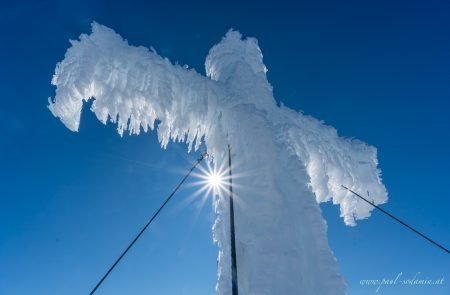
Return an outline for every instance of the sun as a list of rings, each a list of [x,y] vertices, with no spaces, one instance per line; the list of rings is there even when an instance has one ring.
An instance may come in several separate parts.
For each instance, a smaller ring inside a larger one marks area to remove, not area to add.
[[[200,175],[200,178],[203,179],[202,183],[207,189],[207,193],[212,193],[216,195],[220,194],[226,190],[226,172],[223,168],[216,165],[211,166],[209,163],[206,168],[202,171],[202,175]]]
[[[223,165],[218,165],[214,163],[209,162],[204,166],[199,168],[200,172],[193,175],[199,180],[193,183],[199,187],[195,195],[204,195],[204,199],[210,196],[220,196],[228,191],[228,170]]]
[[[208,185],[214,188],[217,188],[224,185],[224,177],[218,173],[214,171],[210,172],[212,173],[207,174],[207,185]]]

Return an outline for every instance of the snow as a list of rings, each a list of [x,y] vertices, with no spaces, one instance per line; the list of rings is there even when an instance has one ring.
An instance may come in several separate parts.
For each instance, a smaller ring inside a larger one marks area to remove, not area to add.
[[[369,217],[373,208],[339,187],[343,184],[355,191],[370,191],[370,199],[375,205],[387,202],[387,192],[381,181],[376,149],[358,140],[340,137],[335,129],[314,118],[292,110],[285,106],[278,106],[273,96],[272,87],[267,79],[263,56],[255,38],[243,38],[239,32],[230,30],[222,40],[210,50],[205,62],[207,78],[192,70],[173,64],[167,59],[160,56],[152,49],[133,46],[109,28],[93,22],[91,35],[82,34],[67,51],[63,61],[58,63],[52,82],[56,87],[56,97],[49,100],[49,109],[72,131],[78,131],[83,101],[94,99],[91,109],[104,125],[109,121],[116,123],[120,135],[127,131],[132,135],[154,129],[156,120],[161,121],[157,126],[158,137],[163,148],[171,141],[186,141],[189,150],[198,149],[203,141],[216,163],[224,162],[229,142],[232,148],[235,200],[235,217],[238,277],[240,294],[345,294],[345,281],[339,273],[337,262],[328,245],[326,223],[322,217],[318,203],[328,201],[340,206],[341,215],[346,224],[352,226],[359,220]],[[230,248],[228,200],[227,196],[215,195],[214,202],[217,217],[213,227],[214,239],[219,247],[217,294],[231,294]]]

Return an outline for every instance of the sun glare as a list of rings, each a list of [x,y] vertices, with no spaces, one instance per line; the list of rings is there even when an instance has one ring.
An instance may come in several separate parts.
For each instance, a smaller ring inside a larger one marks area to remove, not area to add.
[[[205,198],[212,195],[220,195],[227,192],[227,175],[228,171],[222,164],[221,166],[211,163],[207,163],[207,165],[199,167],[199,173],[193,174],[200,180],[193,183],[200,186],[196,194],[197,195],[205,194],[204,195]]]
[[[193,173],[193,177],[196,179],[190,184],[196,188],[192,195],[188,198],[188,202],[198,201],[197,205],[199,209],[202,208],[206,201],[210,198],[214,200],[218,199],[226,198],[230,196],[231,183],[229,166],[228,165],[228,161],[205,161],[204,165],[199,165],[197,170]],[[233,173],[233,179],[247,176],[241,176],[244,174],[237,174]],[[240,185],[233,181],[233,187],[237,187]]]
[[[222,176],[219,174],[215,172],[213,172],[208,175],[207,176],[208,185],[214,188],[218,188],[220,186],[224,184],[224,180]]]

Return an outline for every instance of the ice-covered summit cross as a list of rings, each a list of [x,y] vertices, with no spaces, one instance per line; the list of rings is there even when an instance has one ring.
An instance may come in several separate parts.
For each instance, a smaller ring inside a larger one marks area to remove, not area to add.
[[[235,163],[234,174],[251,175],[235,187],[236,240],[240,294],[345,294],[345,283],[339,273],[336,261],[328,245],[325,222],[322,217],[318,203],[331,200],[340,206],[341,215],[347,225],[355,225],[355,220],[369,217],[372,207],[364,202],[359,202],[345,190],[340,189],[341,183],[356,191],[370,191],[373,204],[386,203],[387,193],[380,179],[380,172],[377,167],[376,149],[360,141],[339,137],[336,130],[311,117],[277,104],[266,76],[266,69],[256,39],[251,38],[243,39],[239,32],[230,30],[221,41],[211,49],[206,59],[207,78],[188,68],[173,64],[148,48],[132,46],[109,28],[93,22],[91,35],[82,34],[67,51],[64,60],[58,63],[52,82],[57,88],[55,98],[49,101],[49,109],[72,131],[78,131],[83,101],[94,99],[91,109],[100,121],[117,123],[120,135],[125,131],[135,134],[155,128],[155,119],[160,121],[157,127],[158,137],[164,148],[170,140],[180,140],[197,149],[203,140],[209,153],[214,155],[217,162],[226,154],[227,143],[231,144]],[[220,247],[217,294],[231,294],[227,199],[216,196],[214,200],[217,216],[213,229],[215,239]]]

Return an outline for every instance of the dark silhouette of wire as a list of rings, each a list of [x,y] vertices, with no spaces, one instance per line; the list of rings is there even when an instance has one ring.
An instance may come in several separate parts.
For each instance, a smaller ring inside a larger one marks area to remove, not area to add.
[[[201,155],[194,165],[179,183],[165,201],[151,218],[141,230],[138,234],[128,246],[114,263],[100,280],[90,293],[90,295],[93,295],[103,282],[108,276],[116,266],[127,253],[140,237],[153,221],[182,185],[194,170],[206,156],[206,152]]]
[[[443,250],[448,254],[449,250],[443,246],[433,240],[420,232],[404,222],[375,204],[369,201],[365,198],[360,195],[347,187],[343,185],[340,186],[342,187],[366,202],[382,212],[395,220],[411,230],[423,238],[427,240],[436,246]]]
[[[236,258],[236,247],[235,234],[234,211],[234,199],[232,181],[231,156],[231,152],[230,145],[228,145],[228,149],[229,179],[229,191],[230,197],[229,195],[230,209],[230,224],[231,252],[232,288],[232,295],[238,295],[238,278]]]

